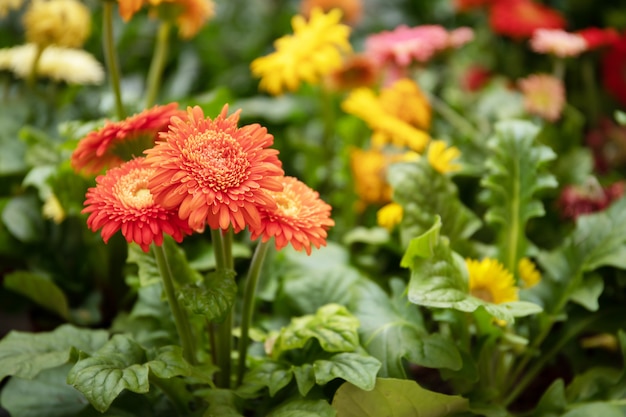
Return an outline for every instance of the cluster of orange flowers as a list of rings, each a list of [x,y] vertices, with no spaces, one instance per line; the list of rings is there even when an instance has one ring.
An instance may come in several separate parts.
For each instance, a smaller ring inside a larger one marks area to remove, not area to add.
[[[96,178],[96,186],[88,190],[83,213],[89,213],[87,224],[94,231],[101,229],[102,238],[106,243],[119,229],[129,243],[134,242],[147,252],[151,244],[162,245],[164,232],[180,243],[185,235],[203,231],[207,225],[212,229],[241,231],[247,228],[252,238],[265,242],[274,237],[277,250],[290,244],[296,249],[311,253],[312,246],[318,248],[326,244],[327,230],[335,223],[330,217],[331,207],[319,198],[319,194],[295,178],[285,176],[277,150],[272,149],[273,137],[264,127],[254,124],[238,127],[239,111],[228,116],[228,104],[215,119],[207,118],[200,107],[187,108],[187,112],[179,110],[176,102],[163,106],[156,106],[119,122],[108,122],[100,129],[92,132],[80,141],[72,156],[72,167],[85,174],[97,174],[107,170]]]

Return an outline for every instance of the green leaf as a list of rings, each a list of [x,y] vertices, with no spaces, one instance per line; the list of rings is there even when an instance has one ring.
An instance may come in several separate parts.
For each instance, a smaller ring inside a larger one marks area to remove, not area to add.
[[[292,366],[293,373],[295,377],[299,392],[302,396],[306,396],[309,391],[315,386],[316,382],[313,365],[309,363],[306,363],[300,366]]]
[[[283,404],[269,412],[266,417],[336,417],[336,411],[325,400],[318,400],[296,399]]]
[[[520,301],[498,304],[493,304],[472,296],[468,292],[466,275],[467,271],[463,260],[450,249],[447,238],[439,236],[431,256],[424,258],[419,258],[421,254],[428,255],[428,251],[415,251],[405,254],[404,259],[408,259],[412,257],[412,261],[406,261],[405,264],[411,264],[411,275],[408,288],[408,298],[410,302],[428,307],[443,308],[450,308],[467,312],[472,312],[482,307],[495,318],[509,322],[513,322],[515,317],[524,316],[541,312],[541,307],[533,303]],[[409,247],[426,247],[419,240],[433,241],[433,235],[437,235],[440,224],[437,220],[434,226],[423,235],[414,238]]]
[[[61,289],[51,280],[41,275],[27,271],[15,271],[4,276],[4,287],[27,297],[42,307],[54,313],[67,320],[69,319],[69,307],[67,298]]]
[[[252,366],[250,371],[245,374],[243,383],[238,392],[244,396],[250,393],[254,393],[265,387],[269,387],[269,392],[272,397],[279,391],[288,385],[293,378],[293,370],[289,364],[272,360],[264,360],[259,364]]]
[[[438,216],[434,216],[435,223],[422,234],[417,237],[411,239],[399,265],[406,268],[410,268],[414,265],[413,260],[416,258],[429,258],[433,256],[435,248],[439,241],[439,236],[442,225],[441,218]]]
[[[376,376],[381,364],[379,360],[373,357],[351,352],[345,352],[334,355],[327,360],[316,360],[313,364],[313,369],[317,385],[323,385],[336,378],[341,378],[364,390],[369,390],[373,389],[376,382]]]
[[[61,417],[74,416],[90,405],[83,395],[65,382],[68,370],[72,365],[67,365],[44,370],[33,379],[24,379],[16,377],[11,378],[3,388],[0,397],[0,405],[9,412],[12,417]]]
[[[567,406],[567,401],[565,395],[565,387],[562,379],[558,379],[551,384],[541,397],[532,415],[538,417],[556,417],[560,416]]]
[[[203,417],[244,417],[240,413],[236,405],[237,398],[235,394],[232,390],[222,389],[209,389],[204,396],[209,405],[206,411],[203,415]]]
[[[208,275],[207,282],[200,282],[193,284],[186,284],[180,288],[179,297],[183,305],[192,313],[204,316],[207,320],[219,322],[223,321],[230,311],[235,300],[238,288],[236,282],[231,274],[222,274],[212,273]]]
[[[424,326],[423,319],[415,305],[408,302],[404,291],[406,286],[400,279],[394,279],[389,283],[392,291],[391,298],[376,284],[368,281],[360,284],[357,288],[353,311],[361,323],[359,334],[363,345],[370,354],[380,360],[382,364],[379,375],[383,377],[394,377],[401,378],[406,377],[403,360],[408,360],[413,363],[432,368],[440,368],[459,369],[462,365],[461,356],[454,343],[440,335],[429,335]]]
[[[570,297],[571,301],[577,303],[590,311],[597,311],[599,307],[598,299],[604,290],[604,281],[601,275],[597,274],[590,277],[584,280],[581,285],[576,288],[572,293]]]
[[[487,142],[492,155],[486,162],[488,173],[480,180],[484,190],[480,197],[483,202],[489,206],[484,219],[497,230],[497,247],[502,251],[498,257],[509,271],[516,271],[518,260],[526,255],[526,250],[529,244],[525,235],[526,224],[530,218],[543,216],[545,212],[543,205],[535,196],[540,192],[557,186],[556,179],[545,170],[545,164],[556,158],[556,154],[548,147],[534,143],[539,128],[528,121],[514,120],[497,122],[494,136]]]
[[[614,417],[623,417],[624,413],[621,407],[614,405],[601,402],[596,402],[582,405],[574,408],[561,416],[562,417],[587,417],[591,416]]]
[[[144,252],[139,245],[128,245],[128,252],[127,263],[132,264],[136,264],[138,267],[138,276],[141,287],[145,287],[157,283],[161,283],[161,277],[157,263],[151,248],[148,254]]]
[[[433,392],[422,388],[415,382],[410,380],[378,378],[373,390],[365,391],[349,383],[344,383],[337,391],[333,399],[332,405],[337,411],[337,417],[379,417],[383,416],[406,417],[443,417],[468,410],[468,400],[459,396],[451,396]]]
[[[147,355],[142,347],[126,335],[116,335],[92,356],[81,353],[81,357],[68,374],[67,382],[83,393],[92,405],[100,412],[105,412],[124,389],[137,393],[143,394],[149,392],[149,374],[151,370],[159,378],[171,378],[175,376],[189,375],[191,367],[186,364],[178,347],[165,347],[159,350],[153,360],[147,362]]]
[[[454,243],[468,239],[481,225],[479,218],[459,200],[457,187],[448,176],[439,173],[433,169],[424,157],[416,162],[394,164],[388,168],[388,180],[393,189],[395,201],[404,207],[403,218],[400,228],[402,241],[406,243],[413,237],[427,231],[432,225],[433,219],[437,216],[441,217],[444,225],[440,234],[447,236]]]
[[[315,315],[309,315],[293,318],[290,324],[282,329],[274,344],[272,355],[275,359],[286,351],[304,347],[310,339],[316,339],[326,352],[332,352],[355,351],[359,346],[359,342],[357,330],[359,326],[359,320],[348,312],[346,308],[337,304],[330,304],[320,307]]]
[[[44,235],[44,222],[41,215],[40,210],[41,205],[36,196],[31,194],[26,194],[14,197],[6,204],[1,214],[2,221],[11,234],[19,240],[27,243],[40,241]]]
[[[28,379],[35,377],[41,371],[67,363],[70,359],[72,347],[88,353],[94,352],[107,342],[108,336],[107,330],[100,330],[80,329],[68,324],[60,326],[52,332],[38,333],[30,333],[14,331],[9,332],[0,342],[0,380],[10,375]]]

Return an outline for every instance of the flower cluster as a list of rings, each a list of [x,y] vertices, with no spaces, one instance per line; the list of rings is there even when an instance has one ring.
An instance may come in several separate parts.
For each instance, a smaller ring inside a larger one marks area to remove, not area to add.
[[[139,244],[147,252],[151,244],[162,245],[164,232],[180,243],[184,235],[203,231],[207,225],[214,230],[227,230],[231,228],[237,233],[249,227],[252,238],[267,241],[273,237],[278,250],[291,243],[296,250],[305,250],[310,254],[312,246],[318,248],[326,243],[327,231],[334,223],[330,217],[331,207],[320,199],[317,193],[295,178],[284,176],[277,150],[271,148],[274,137],[258,124],[238,127],[239,111],[229,116],[227,104],[216,118],[205,117],[201,107],[188,108],[187,112],[179,111],[175,102],[164,106],[157,106],[120,122],[109,122],[102,129],[92,132],[80,141],[72,157],[73,167],[84,172],[96,173],[109,166],[106,173],[97,177],[95,187],[89,189],[83,212],[89,214],[88,225],[93,231],[100,230],[105,243],[119,229],[127,241]],[[132,155],[122,158],[116,150],[127,146],[137,150],[144,146],[145,158]]]

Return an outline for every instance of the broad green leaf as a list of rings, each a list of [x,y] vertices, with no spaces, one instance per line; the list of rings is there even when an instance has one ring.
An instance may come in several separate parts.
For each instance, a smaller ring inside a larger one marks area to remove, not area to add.
[[[565,413],[560,417],[588,417],[592,416],[611,417],[623,417],[624,415],[623,409],[618,405],[600,402],[595,402],[581,405],[576,407]]]
[[[209,405],[206,411],[203,415],[203,417],[243,417],[236,406],[237,398],[235,394],[232,390],[220,389],[209,389],[204,396]]]
[[[26,379],[31,379],[43,370],[56,367],[66,363],[70,360],[71,352],[73,348],[89,353],[94,352],[107,342],[108,336],[107,330],[100,330],[80,329],[68,324],[60,326],[52,332],[38,333],[30,333],[14,331],[9,332],[0,342],[0,380],[7,376],[16,376]]]
[[[376,382],[376,376],[382,363],[374,357],[351,352],[345,352],[334,355],[327,360],[316,360],[313,364],[313,369],[316,381],[318,385],[323,385],[336,378],[341,378],[364,390],[369,390],[373,389]]]
[[[566,408],[567,404],[565,393],[565,386],[562,379],[555,380],[541,397],[536,407],[533,411],[533,415],[537,417],[557,417],[561,416],[562,412]]]
[[[574,302],[584,307],[590,311],[597,311],[599,307],[598,300],[604,289],[604,282],[601,275],[593,275],[582,282],[572,293],[570,299]]]
[[[231,310],[237,294],[237,284],[231,275],[225,274],[221,276],[216,273],[210,273],[205,282],[198,282],[194,284],[186,284],[180,288],[179,298],[184,306],[192,313],[204,316],[207,320],[221,322]]]
[[[67,320],[69,319],[69,308],[67,298],[61,289],[51,280],[41,275],[27,271],[15,271],[4,276],[4,286],[9,289],[27,297],[42,307],[54,313]]]
[[[151,248],[148,254],[144,252],[139,245],[128,245],[128,253],[127,262],[138,265],[138,276],[140,284],[143,287],[162,282],[161,281],[161,276],[154,256]]]
[[[316,383],[314,370],[313,365],[309,363],[306,363],[300,366],[292,366],[293,373],[295,377],[299,392],[302,396],[306,396],[310,390],[314,387]]]
[[[403,218],[400,227],[402,241],[406,243],[413,237],[427,231],[432,225],[433,219],[437,216],[441,217],[444,225],[441,230],[441,234],[447,236],[454,243],[468,238],[482,225],[477,216],[460,201],[457,187],[448,176],[439,173],[433,169],[424,157],[416,162],[392,164],[388,171],[388,179],[394,191],[394,201],[403,206]]]
[[[68,375],[67,382],[83,393],[96,410],[105,412],[124,389],[141,394],[146,393],[150,390],[149,379],[150,370],[159,378],[167,378],[190,374],[190,367],[183,361],[180,349],[171,347],[163,348],[158,352],[154,360],[148,361],[147,355],[143,348],[128,336],[117,334],[91,357],[83,353]]]
[[[434,226],[423,235],[414,238],[409,246],[409,249],[403,258],[405,265],[411,265],[411,275],[408,288],[408,298],[410,302],[428,307],[443,308],[450,308],[467,312],[472,312],[482,307],[495,318],[509,322],[513,322],[515,317],[524,316],[541,312],[541,307],[533,303],[521,301],[498,304],[493,304],[472,296],[468,293],[467,278],[467,271],[463,260],[450,249],[447,238],[439,237],[433,247],[434,236],[438,235],[440,224],[437,218]],[[424,247],[433,248],[426,251],[410,249]],[[419,241],[426,240],[427,244]],[[428,257],[419,257],[424,255]]]
[[[0,397],[0,405],[9,412],[12,417],[60,417],[75,416],[82,410],[90,406],[83,395],[65,382],[68,370],[72,365],[66,365],[44,370],[33,379],[27,379],[12,377],[2,389]]]
[[[435,248],[438,245],[440,232],[442,225],[440,216],[436,216],[432,219],[435,221],[429,229],[417,237],[413,238],[409,241],[408,246],[401,260],[400,266],[407,268],[412,268],[414,259],[429,258],[433,256]]]
[[[612,204],[609,208],[602,212],[580,216],[577,220],[575,228],[565,240],[561,246],[549,252],[539,252],[538,259],[545,272],[546,284],[551,290],[545,294],[551,298],[543,301],[551,309],[562,308],[567,300],[571,299],[573,293],[580,297],[579,288],[591,284],[584,284],[586,274],[606,265],[626,270],[626,198],[622,198]],[[599,291],[596,284],[595,292]]]
[[[324,400],[318,400],[296,399],[283,404],[269,412],[266,417],[336,417],[336,411]]]
[[[406,417],[443,417],[468,410],[468,400],[462,397],[446,395],[429,391],[420,387],[415,381],[400,379],[393,379],[377,378],[375,388],[370,391],[363,390],[349,383],[344,383],[336,392],[331,405],[337,410],[337,417],[379,417],[383,416]]]
[[[516,271],[518,260],[526,255],[526,250],[529,245],[525,234],[526,224],[530,218],[543,216],[545,212],[543,205],[537,197],[537,193],[557,186],[556,179],[546,171],[545,166],[548,162],[556,158],[556,154],[548,147],[534,143],[539,128],[528,121],[514,120],[497,122],[494,135],[487,143],[493,155],[485,161],[488,172],[480,181],[484,189],[479,198],[489,207],[484,219],[496,229],[498,246],[501,251],[498,257],[509,271]]]
[[[2,221],[6,227],[14,237],[23,242],[27,243],[40,241],[44,235],[44,223],[40,211],[41,204],[36,196],[31,194],[24,194],[12,198],[5,206],[1,214]]]
[[[429,335],[424,326],[423,319],[416,306],[408,301],[405,294],[405,285],[400,279],[395,279],[390,282],[392,293],[390,298],[379,286],[372,282],[363,282],[357,288],[353,311],[361,323],[359,334],[363,345],[369,353],[381,361],[382,365],[378,375],[382,377],[394,377],[401,378],[406,377],[403,361],[408,360],[413,363],[432,368],[440,368],[459,369],[462,364],[461,357],[454,343],[439,335]]]
[[[275,359],[286,351],[304,347],[310,339],[316,339],[324,350],[330,352],[355,351],[359,346],[359,342],[357,330],[359,326],[359,320],[348,312],[346,308],[337,304],[330,304],[320,307],[315,315],[309,315],[293,318],[290,324],[281,330],[274,344],[272,355]]]
[[[263,360],[261,363],[251,367],[251,370],[245,374],[243,383],[238,392],[240,395],[245,396],[256,392],[265,387],[269,388],[269,392],[272,397],[279,391],[288,385],[293,378],[293,370],[289,364],[272,360]]]

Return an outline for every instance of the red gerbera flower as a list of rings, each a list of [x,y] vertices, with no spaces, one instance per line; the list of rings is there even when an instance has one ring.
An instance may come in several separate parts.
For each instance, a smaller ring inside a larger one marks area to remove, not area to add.
[[[163,232],[171,235],[177,242],[181,242],[185,234],[190,234],[191,230],[186,222],[178,217],[176,210],[167,210],[155,203],[154,197],[148,188],[149,179],[156,170],[145,163],[145,158],[140,157],[124,163],[117,167],[109,169],[105,175],[101,175],[96,178],[96,186],[88,190],[86,196],[85,207],[81,212],[90,214],[87,220],[88,227],[94,232],[102,228],[101,235],[105,243],[120,229],[127,242],[134,242],[140,245],[143,250],[147,252],[151,243],[161,245],[163,241]]]
[[[604,28],[604,29],[593,27],[589,27],[576,32],[578,34],[584,38],[587,44],[587,49],[590,50],[597,49],[605,46],[609,46],[613,44],[619,40],[619,34],[615,29],[611,28]]]
[[[557,11],[538,3],[528,0],[500,0],[492,5],[490,12],[490,24],[493,31],[498,34],[515,38],[527,38],[531,36],[536,29],[544,28],[551,29],[564,29],[566,25],[566,21],[562,15]]]
[[[282,185],[276,177],[284,175],[277,150],[268,148],[273,144],[273,136],[258,124],[248,125],[238,128],[239,111],[227,117],[228,105],[225,105],[219,115],[213,120],[205,117],[200,107],[189,108],[186,118],[174,117],[168,131],[160,134],[161,141],[145,152],[148,160],[157,171],[149,183],[158,203],[169,209],[178,209],[179,216],[188,221],[193,230],[203,230],[207,222],[211,229],[227,229],[232,225],[236,233],[249,225],[255,227],[260,225],[259,207],[275,208],[275,204],[265,190],[282,191]]]
[[[602,79],[606,90],[611,94],[624,106],[626,106],[626,34],[618,39],[613,45],[604,55],[602,59],[602,71],[603,75]]]
[[[158,132],[166,130],[172,116],[181,116],[186,113],[178,109],[177,103],[171,103],[164,106],[156,106],[118,122],[108,122],[101,128],[90,133],[79,142],[71,157],[71,164],[74,169],[88,175],[94,175],[100,173],[104,168],[118,166],[135,156],[141,155],[144,149],[152,147],[157,138]]]
[[[260,208],[261,220],[259,227],[250,227],[251,238],[256,240],[259,236],[265,242],[274,237],[276,248],[280,250],[289,243],[298,251],[304,250],[310,255],[312,246],[319,248],[326,245],[327,231],[335,222],[330,218],[331,206],[319,198],[319,194],[294,177],[282,177],[283,192],[273,191],[267,192],[276,203],[274,208]]]

